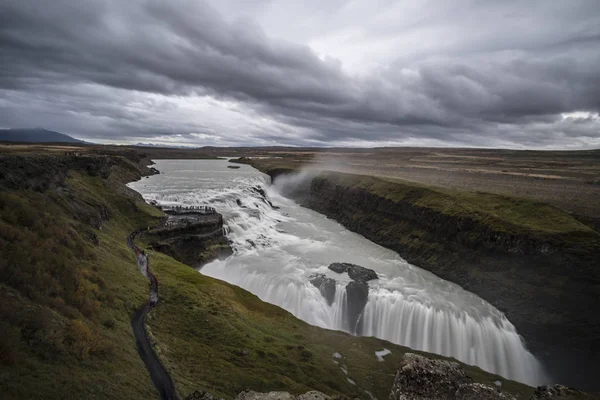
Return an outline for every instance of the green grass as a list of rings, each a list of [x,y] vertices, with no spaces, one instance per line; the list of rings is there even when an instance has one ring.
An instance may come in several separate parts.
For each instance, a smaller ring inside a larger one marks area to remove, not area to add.
[[[160,282],[161,301],[149,318],[149,325],[160,355],[172,373],[179,390],[185,394],[193,390],[201,389],[229,399],[241,391],[249,388],[259,391],[283,390],[298,394],[315,389],[333,395],[368,398],[364,390],[368,390],[379,398],[387,398],[401,356],[411,349],[374,338],[359,338],[340,332],[326,330],[309,325],[276,306],[265,303],[245,290],[202,275],[187,266],[159,253],[150,252],[151,264]],[[531,392],[531,388],[487,373],[475,367],[467,366],[469,373],[478,381],[488,383],[501,379],[507,390],[526,395]],[[385,347],[393,351],[382,363],[377,360],[375,351]],[[344,374],[331,355],[336,352],[344,355],[339,364],[347,366],[348,376]],[[347,376],[356,381],[356,386],[348,383]]]
[[[137,270],[133,254],[126,246],[127,235],[136,228],[156,224],[162,215],[126,188],[123,183],[137,176],[136,166],[127,160],[118,159],[108,179],[73,170],[63,184],[41,192],[28,189],[5,189],[0,192],[0,249],[3,255],[0,265],[0,382],[3,397],[11,398],[46,399],[113,398],[144,399],[156,397],[156,392],[138,355],[130,324],[131,314],[147,300],[148,283]],[[299,393],[315,388],[326,393],[366,398],[365,388],[380,398],[387,398],[400,356],[409,349],[374,338],[359,338],[310,326],[277,307],[263,302],[244,290],[205,276],[163,254],[150,252],[151,266],[159,279],[161,301],[148,317],[148,324],[159,355],[171,372],[180,393],[184,395],[194,390],[206,390],[229,399],[246,388],[260,391],[283,390]],[[531,388],[485,373],[477,368],[467,367],[470,373],[481,382],[504,381],[504,387],[516,393],[529,394]],[[334,352],[341,353],[350,378],[358,383],[352,386],[331,357]],[[393,351],[382,363],[376,360],[375,351],[384,347]]]
[[[434,211],[444,216],[474,221],[482,226],[496,232],[517,236],[527,236],[550,241],[562,245],[595,248],[600,248],[600,235],[595,231],[566,212],[546,203],[521,198],[481,192],[472,192],[434,187],[399,179],[383,178],[371,176],[324,171],[318,176],[344,188],[364,190],[374,195],[399,203],[405,202],[417,207]],[[253,159],[245,162],[266,173],[288,173],[296,171],[304,166],[300,163],[291,163],[285,160]]]
[[[0,291],[2,344],[0,348],[0,384],[6,398],[57,399],[74,398],[152,398],[155,394],[146,370],[138,355],[130,324],[130,314],[147,299],[147,284],[135,268],[130,250],[125,245],[126,234],[135,227],[135,222],[152,219],[151,214],[134,218],[128,217],[126,208],[137,203],[132,199],[113,194],[101,179],[74,173],[63,188],[41,192],[25,190],[1,192],[3,203],[11,207],[0,207],[0,248],[3,254],[0,270]],[[101,205],[108,209],[110,220],[102,222],[101,230],[89,225]],[[96,235],[99,244],[94,245],[89,237],[90,232]],[[136,206],[151,212],[141,201]]]
[[[355,175],[339,173],[325,173],[324,176],[338,184],[353,188],[362,188],[372,193],[397,202],[408,201],[417,206],[432,209],[442,214],[457,217],[466,217],[474,219],[484,225],[492,227],[496,230],[517,234],[522,232],[543,234],[582,233],[594,233],[592,229],[575,219],[565,212],[547,204],[530,200],[487,193],[477,193],[428,187],[424,185],[359,175]]]

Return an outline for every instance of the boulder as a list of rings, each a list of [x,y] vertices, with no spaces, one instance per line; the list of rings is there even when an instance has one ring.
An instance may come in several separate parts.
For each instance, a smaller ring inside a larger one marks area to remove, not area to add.
[[[490,386],[479,383],[468,383],[460,386],[455,394],[455,399],[466,400],[515,400],[515,397],[509,394],[500,392],[498,389]]]
[[[512,395],[500,392],[497,388],[479,383],[474,383],[458,363],[444,360],[432,359],[410,353],[405,353],[395,377],[389,400],[515,400]]]
[[[582,392],[562,385],[556,384],[554,385],[537,387],[534,393],[529,400],[555,399],[560,400],[573,400],[578,399],[593,398]]]
[[[309,277],[309,281],[316,287],[317,287],[329,305],[333,305],[332,304],[335,298],[336,288],[336,282],[333,278],[329,278],[322,274],[314,274]]]
[[[404,355],[395,377],[389,400],[454,399],[455,394],[461,385],[472,383],[472,379],[468,376],[458,363],[447,361],[429,359],[412,353],[408,353]]]
[[[338,273],[342,273],[347,272],[351,279],[358,281],[364,281],[364,282],[375,279],[378,279],[377,273],[373,270],[357,265],[349,263],[331,263],[328,268],[333,271]]]
[[[347,300],[347,312],[346,317],[349,330],[353,333],[359,335],[361,334],[360,330],[361,324],[359,323],[361,319],[363,311],[368,299],[369,288],[366,282],[362,281],[352,281],[346,286]]]

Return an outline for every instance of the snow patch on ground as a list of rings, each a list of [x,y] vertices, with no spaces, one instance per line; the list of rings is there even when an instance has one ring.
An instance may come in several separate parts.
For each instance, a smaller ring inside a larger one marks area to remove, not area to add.
[[[375,351],[375,354],[378,360],[378,361],[383,362],[384,360],[384,358],[383,357],[389,354],[391,354],[391,351],[387,349],[384,348],[383,350],[379,351]]]

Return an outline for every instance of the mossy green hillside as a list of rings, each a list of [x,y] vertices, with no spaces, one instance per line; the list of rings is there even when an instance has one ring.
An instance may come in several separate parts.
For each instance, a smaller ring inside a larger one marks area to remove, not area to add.
[[[366,389],[378,398],[387,398],[402,354],[413,350],[374,338],[355,337],[341,332],[327,330],[309,325],[276,306],[263,302],[259,298],[240,288],[205,276],[165,255],[150,251],[152,268],[160,283],[161,303],[149,316],[148,323],[160,356],[172,373],[178,388],[183,394],[199,388],[228,399],[248,387],[258,391],[283,390],[298,394],[315,389],[333,395],[368,398]],[[505,389],[524,396],[531,394],[531,388],[487,373],[476,367],[467,366],[468,373],[478,381],[491,383],[497,379],[502,381]],[[375,351],[387,348],[393,352],[381,362],[377,360]],[[342,354],[342,359],[333,358],[334,353]],[[347,375],[341,370],[347,368]],[[351,384],[348,377],[357,384]]]
[[[147,300],[148,283],[136,268],[134,256],[125,244],[128,234],[136,228],[156,224],[162,217],[159,211],[143,202],[141,197],[125,187],[123,182],[140,176],[134,161],[116,157],[65,162],[61,157],[31,157],[2,161],[0,204],[0,300],[1,308],[0,383],[4,397],[42,399],[116,398],[139,399],[156,398],[156,392],[138,355],[130,324],[131,314]],[[242,289],[205,276],[163,254],[150,252],[150,263],[160,282],[160,303],[149,315],[148,324],[159,355],[169,369],[181,394],[185,395],[193,390],[207,390],[230,399],[246,388],[257,390],[287,390],[297,393],[316,388],[327,393],[367,398],[366,389],[382,399],[387,396],[401,355],[408,349],[373,338],[359,338],[310,326],[277,307],[265,303]],[[508,390],[518,393],[531,393],[531,388],[486,373],[476,368],[467,367],[477,380],[488,382],[500,380]],[[377,361],[374,351],[385,347],[393,352],[382,362]],[[334,351],[343,354],[337,365],[332,357]],[[340,365],[347,365],[348,377],[342,372]]]
[[[132,265],[132,257],[123,239],[140,221],[152,221],[156,212],[131,193],[127,197],[125,187],[120,194],[112,181],[88,175],[86,171],[70,170],[63,182],[41,190],[29,189],[26,180],[38,177],[21,176],[19,181],[20,188],[7,189],[5,180],[0,195],[0,305],[0,328],[2,339],[0,346],[0,383],[4,398],[57,399],[74,398],[153,398],[155,392],[137,352],[130,324],[130,314],[147,300],[147,283]],[[52,160],[33,158],[19,161],[29,164],[18,170],[25,170],[38,162],[52,174],[58,173]],[[132,171],[114,171],[131,176]],[[3,170],[3,178],[9,175]]]

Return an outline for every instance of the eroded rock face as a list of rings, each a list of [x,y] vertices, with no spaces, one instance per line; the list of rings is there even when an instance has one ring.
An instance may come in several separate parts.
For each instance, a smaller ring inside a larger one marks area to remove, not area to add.
[[[310,282],[316,287],[317,287],[329,305],[333,305],[332,304],[335,298],[336,288],[336,282],[333,278],[329,278],[322,274],[314,274],[309,277]]]
[[[360,323],[363,311],[368,299],[369,288],[367,283],[363,281],[352,281],[346,286],[347,300],[347,311],[346,318],[350,331],[358,335],[361,335],[361,325]]]
[[[358,281],[364,281],[364,282],[375,279],[378,279],[377,273],[373,270],[357,265],[349,263],[332,263],[328,268],[333,271],[338,273],[342,273],[347,272],[351,279]]]
[[[474,383],[458,363],[442,360],[429,359],[412,353],[406,353],[397,372],[389,398],[391,400],[514,400],[514,396],[499,392],[496,388],[478,383]]]
[[[347,272],[349,276],[353,281],[346,286],[347,298],[347,308],[346,321],[349,331],[360,336],[362,324],[360,323],[363,311],[368,299],[369,288],[367,282],[374,279],[378,279],[376,272],[370,269],[357,265],[349,263],[332,263],[327,267],[331,270],[337,273],[343,273]]]

